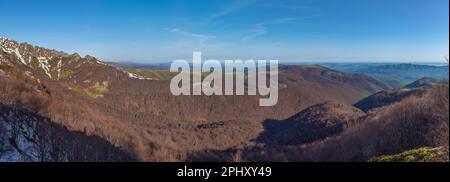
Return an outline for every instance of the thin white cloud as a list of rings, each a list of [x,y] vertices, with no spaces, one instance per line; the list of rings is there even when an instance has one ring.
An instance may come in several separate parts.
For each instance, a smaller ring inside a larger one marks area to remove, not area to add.
[[[208,20],[208,23],[212,22],[215,20],[219,19],[235,12],[242,9],[243,8],[248,6],[254,2],[254,0],[234,0],[231,4],[225,7],[221,10],[211,15]]]
[[[245,36],[241,39],[241,42],[248,42],[253,39],[257,37],[261,36],[267,33],[267,27],[257,24],[259,25],[255,25],[255,27],[250,34],[249,34]]]
[[[301,5],[298,0],[289,1],[283,0],[285,1],[266,1],[258,3],[258,6],[268,8],[274,9],[291,10],[295,11],[304,10],[314,10],[313,8],[307,5]]]
[[[207,41],[215,38],[215,36],[213,36],[202,34],[193,33],[184,31],[180,30],[182,29],[176,28],[166,28],[165,30],[169,31],[170,32],[185,36],[193,38],[199,41],[200,42],[205,42]]]
[[[267,33],[268,31],[268,26],[273,25],[278,25],[285,24],[294,23],[296,19],[294,18],[280,18],[282,19],[278,19],[271,21],[255,24],[252,30],[251,29],[251,33],[245,36],[241,39],[241,42],[248,42],[253,39],[257,37],[261,36]]]

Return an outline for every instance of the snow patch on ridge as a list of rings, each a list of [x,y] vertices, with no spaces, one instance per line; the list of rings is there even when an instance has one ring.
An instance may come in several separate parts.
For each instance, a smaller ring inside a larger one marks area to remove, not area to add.
[[[27,64],[20,53],[18,48],[17,46],[14,50],[14,52],[21,62],[25,65],[27,65]]]
[[[22,63],[25,65],[27,65],[26,61],[23,58],[19,50],[19,46],[15,43],[11,41],[7,41],[9,40],[6,38],[0,37],[0,46],[3,51],[8,53],[10,54],[14,53],[20,61]]]
[[[46,58],[48,57],[38,57],[39,65],[44,71],[46,75],[50,78],[51,78],[50,70],[50,66],[48,62],[49,59],[52,59],[52,57]]]
[[[108,66],[109,65],[105,63],[96,59],[97,60],[95,60],[97,64]]]
[[[57,69],[56,67],[57,71],[57,74],[58,78],[57,79],[59,80],[61,76],[61,72],[62,62],[62,58],[60,58],[57,64]]]
[[[154,80],[151,78],[146,78],[130,72],[126,71],[125,71],[128,75],[129,78],[137,79],[142,80]]]
[[[140,76],[136,74],[130,72],[118,67],[114,66],[113,66],[115,69],[124,73],[127,74],[128,77],[133,79],[146,80],[156,80],[158,79],[147,78]]]

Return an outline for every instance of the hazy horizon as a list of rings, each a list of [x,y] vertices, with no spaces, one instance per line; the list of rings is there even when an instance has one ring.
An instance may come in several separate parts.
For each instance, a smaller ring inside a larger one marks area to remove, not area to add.
[[[355,60],[351,61],[347,60],[343,60],[329,61],[323,60],[319,61],[303,60],[278,60],[279,64],[290,65],[297,65],[324,64],[408,64],[427,65],[444,66],[448,65],[448,64],[443,57],[441,61],[393,61],[395,60],[389,61],[378,61],[374,60],[370,61],[366,61],[360,60],[362,61]],[[151,61],[153,62],[145,61],[135,61],[119,60],[115,60],[111,61],[105,60],[106,62],[117,63],[127,64],[148,65],[169,64],[173,61],[170,60],[166,61]],[[205,61],[208,59],[204,59],[201,61]],[[185,60],[188,61],[192,61],[189,59]],[[219,60],[219,61],[223,62],[223,60]]]

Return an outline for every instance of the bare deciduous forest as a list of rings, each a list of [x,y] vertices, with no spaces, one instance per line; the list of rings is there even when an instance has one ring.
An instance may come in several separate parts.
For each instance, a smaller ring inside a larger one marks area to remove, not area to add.
[[[103,63],[91,56],[81,57],[76,54],[72,55],[3,39],[0,55],[0,161],[7,161],[367,161],[376,156],[394,154],[421,147],[441,148],[448,153],[449,120],[448,111],[448,81],[435,81],[417,86],[394,89],[369,76],[340,72],[320,66],[281,66],[279,72],[280,91],[278,105],[269,108],[258,106],[258,96],[172,96],[169,90],[169,80],[159,79],[138,79],[131,77],[125,69]],[[50,68],[43,69],[36,60],[44,56],[49,57]],[[20,57],[10,50],[11,45],[21,53]],[[448,161],[448,156],[436,161]]]

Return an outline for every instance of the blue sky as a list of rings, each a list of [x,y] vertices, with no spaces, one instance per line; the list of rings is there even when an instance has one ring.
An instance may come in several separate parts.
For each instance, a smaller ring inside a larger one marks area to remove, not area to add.
[[[110,61],[165,62],[177,59],[191,59],[193,51],[203,51],[204,58],[225,59],[277,59],[283,61],[323,61],[327,62],[338,61],[441,61],[449,52],[449,0],[443,0],[176,0],[152,1],[76,0],[0,0],[0,35],[16,40],[65,51],[69,53],[78,52],[83,55],[88,54]]]

